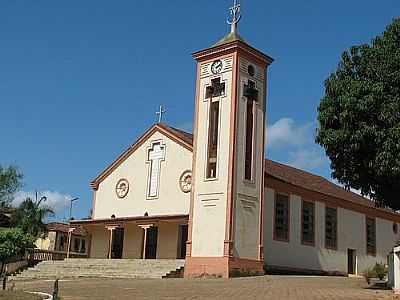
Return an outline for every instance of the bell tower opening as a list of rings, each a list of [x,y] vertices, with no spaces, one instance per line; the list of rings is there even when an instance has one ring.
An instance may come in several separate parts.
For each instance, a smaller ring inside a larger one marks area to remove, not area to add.
[[[219,129],[219,101],[211,101],[210,105],[209,122],[208,129],[209,127],[208,134],[208,148],[207,167],[207,171],[206,178],[209,179],[216,178],[217,170],[218,145]]]

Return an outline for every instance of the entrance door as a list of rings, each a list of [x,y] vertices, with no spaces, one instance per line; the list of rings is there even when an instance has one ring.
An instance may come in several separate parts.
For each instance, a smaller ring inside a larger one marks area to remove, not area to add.
[[[114,259],[121,259],[123,254],[123,250],[124,232],[124,228],[116,228],[113,233],[112,247],[111,258]]]
[[[353,249],[348,249],[348,274],[355,274],[356,272],[356,251]]]
[[[157,245],[158,231],[158,227],[154,226],[147,229],[146,247],[145,251],[146,257],[144,258],[149,259],[156,259],[157,251]]]
[[[184,259],[186,255],[186,244],[188,236],[188,225],[180,225],[179,228],[179,232],[178,239],[179,237],[178,244],[178,253],[177,258],[180,259]]]

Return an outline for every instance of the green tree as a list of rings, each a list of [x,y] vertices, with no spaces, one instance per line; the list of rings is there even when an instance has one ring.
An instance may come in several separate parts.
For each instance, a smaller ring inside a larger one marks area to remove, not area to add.
[[[394,209],[400,209],[400,202],[398,198],[400,194],[400,18],[393,20],[382,35],[373,39],[371,43],[355,46],[342,54],[342,59],[336,71],[325,82],[325,94],[321,101],[318,110],[319,127],[317,131],[316,142],[325,148],[326,153],[331,160],[332,176],[347,187],[361,190],[362,194],[368,196],[375,201],[377,206],[388,206]]]
[[[53,209],[48,206],[44,204],[47,199],[46,197],[42,197],[38,200],[36,195],[36,200],[28,198],[21,203],[13,215],[12,221],[13,225],[21,229],[25,233],[31,234],[33,236],[38,237],[42,233],[46,233],[46,225],[43,221],[48,217],[54,215]]]
[[[22,175],[16,167],[10,166],[4,169],[0,164],[0,209],[9,208],[13,199],[13,195],[18,189],[21,185]]]
[[[0,275],[2,275],[4,271],[4,266],[7,260],[12,257],[18,255],[23,255],[25,248],[31,248],[34,246],[34,242],[35,238],[28,234],[22,233],[24,232],[20,229],[13,228],[15,229],[9,229],[0,231],[0,264],[1,262],[0,271]]]

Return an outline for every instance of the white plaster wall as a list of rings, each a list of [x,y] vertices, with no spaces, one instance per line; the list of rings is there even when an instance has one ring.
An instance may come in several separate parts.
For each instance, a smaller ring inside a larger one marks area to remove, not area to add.
[[[356,250],[357,262],[357,271],[359,275],[367,268],[372,266],[377,262],[382,263],[386,263],[386,258],[399,236],[393,233],[392,226],[393,222],[387,220],[376,218],[376,234],[377,256],[366,255],[366,238],[365,215],[357,212],[342,208],[338,208],[338,249],[334,250],[326,249],[324,245],[325,231],[325,204],[321,202],[316,202],[315,210],[316,216],[315,224],[316,236],[315,246],[301,245],[301,197],[294,195],[290,195],[290,242],[288,243],[273,240],[274,191],[273,189],[266,188],[265,200],[264,231],[264,246],[265,264],[275,266],[297,269],[320,270],[326,271],[347,273],[347,249],[352,249]]]
[[[150,215],[185,214],[189,214],[190,197],[190,193],[183,193],[179,187],[179,180],[182,173],[186,170],[191,170],[192,158],[192,152],[179,145],[159,132],[156,132],[101,183],[96,194],[96,201],[94,211],[94,219],[105,218],[110,218],[113,213],[116,217],[143,216],[146,212]],[[149,164],[146,163],[147,157],[147,147],[151,146],[151,141],[161,140],[165,145],[165,161],[161,162],[161,167],[159,193],[158,199],[147,199],[148,178]],[[129,182],[129,193],[125,198],[121,199],[116,196],[115,188],[117,183],[120,178],[126,178]]]
[[[157,258],[164,259],[177,259],[178,243],[178,223],[174,222],[159,222],[158,232],[157,251]]]
[[[89,233],[92,234],[91,244],[90,257],[91,258],[107,258],[108,254],[109,246],[109,242],[110,234],[108,230],[103,226],[105,225],[100,225],[96,226],[92,226],[88,228]]]
[[[144,234],[142,229],[137,225],[132,223],[126,223],[128,224],[124,224],[124,233],[123,254],[123,258],[132,259],[138,259],[142,257],[143,237]]]
[[[248,66],[250,62],[243,58],[239,57],[239,76],[237,110],[237,118],[236,141],[235,145],[236,149],[235,154],[236,154],[235,177],[236,188],[234,198],[235,203],[234,220],[234,256],[243,258],[254,259],[258,259],[259,241],[259,224],[260,196],[262,185],[262,167],[264,160],[264,144],[263,140],[264,124],[263,118],[264,110],[264,100],[265,94],[264,90],[265,70],[253,64],[256,70],[254,78],[248,75]],[[258,100],[256,103],[254,130],[254,149],[253,181],[249,182],[244,179],[245,173],[245,151],[246,129],[246,109],[247,99],[242,96],[244,85],[247,84],[249,79],[256,82],[256,87],[259,91]]]
[[[223,256],[226,220],[227,188],[228,180],[229,142],[231,105],[232,87],[232,68],[233,56],[223,59],[225,68],[220,75],[213,76],[210,71],[210,66],[213,60],[202,63],[199,67],[202,71],[202,76],[200,80],[198,105],[197,136],[197,141],[195,171],[195,189],[193,213],[192,238],[192,256],[209,257],[218,257]],[[226,84],[226,95],[220,98],[219,140],[218,149],[217,178],[213,180],[206,180],[207,142],[209,107],[209,100],[205,100],[206,86],[211,84],[211,79],[217,77],[221,77]]]

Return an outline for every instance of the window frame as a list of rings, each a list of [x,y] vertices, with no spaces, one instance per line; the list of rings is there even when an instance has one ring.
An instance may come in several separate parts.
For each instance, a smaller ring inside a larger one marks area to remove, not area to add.
[[[316,206],[314,201],[304,200],[302,198],[301,213],[301,225],[300,229],[301,233],[301,243],[302,245],[311,246],[315,246],[316,234],[316,229],[315,231],[316,226],[315,222],[316,218],[316,211],[315,206]],[[312,236],[313,240],[311,242],[309,241],[305,241],[304,238],[304,211],[305,203],[312,204]]]
[[[366,216],[365,221],[365,225],[366,241],[365,239],[366,245],[366,254],[372,256],[376,256],[377,247],[376,238],[376,218]],[[368,221],[371,220],[373,221],[374,231],[374,247],[373,251],[370,251],[370,248],[368,244]]]
[[[338,209],[337,207],[329,206],[326,205],[325,207],[325,211],[324,230],[324,244],[326,249],[335,250],[339,249],[338,248]],[[335,246],[331,246],[327,244],[327,223],[327,213],[328,209],[332,209],[335,210]]]
[[[273,225],[273,240],[281,242],[285,242],[289,243],[290,241],[290,194],[285,193],[281,192],[276,192],[275,190],[274,197]],[[276,209],[278,197],[278,195],[281,195],[287,197],[287,238],[282,238],[277,236],[276,231]]]

